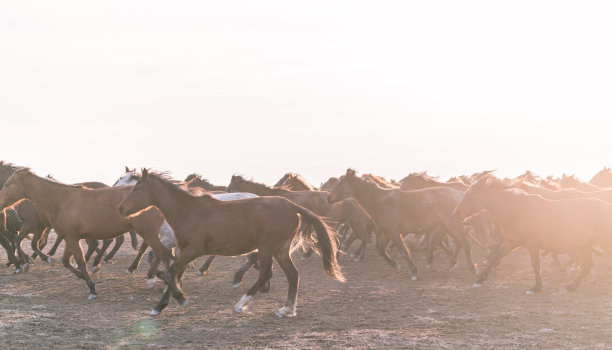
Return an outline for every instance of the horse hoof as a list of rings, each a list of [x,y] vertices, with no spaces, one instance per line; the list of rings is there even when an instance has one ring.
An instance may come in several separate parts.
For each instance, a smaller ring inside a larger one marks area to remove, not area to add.
[[[238,288],[239,287],[241,283],[239,281],[238,283],[234,283],[233,286],[233,288]]]
[[[184,299],[181,301],[179,301],[179,305],[182,307],[185,307],[188,303],[188,299]]]
[[[91,293],[88,297],[89,300],[92,300],[96,298],[97,296],[97,294]]]
[[[451,273],[455,271],[456,267],[454,266],[453,266],[449,268],[449,272]]]
[[[413,281],[415,281],[419,278],[415,275],[413,275],[411,279]]]
[[[233,309],[235,313],[239,314],[242,313],[243,309],[243,307],[234,307]]]
[[[147,279],[147,288],[151,289],[152,288],[153,288],[156,282],[155,278],[149,278],[151,279]]]
[[[200,270],[199,269],[196,273],[196,274],[201,276],[204,275],[204,272]]]
[[[100,266],[98,265],[99,266],[94,266],[92,269],[92,273],[94,274],[98,272],[100,270]]]
[[[24,272],[28,272],[29,270],[29,266],[30,264],[28,263],[26,263],[22,265],[22,271]]]
[[[474,288],[477,288],[482,287],[482,284],[480,283],[475,283],[471,286]]]
[[[395,268],[397,271],[401,271],[401,266],[398,262],[395,266]]]
[[[17,268],[15,271],[15,274],[18,274],[22,272],[21,268]]]
[[[295,308],[291,308],[284,306],[276,312],[276,316],[279,318],[291,317],[295,317],[296,315],[296,313]]]
[[[129,270],[131,269],[127,269],[126,268],[125,273],[129,275],[133,274],[133,271]]]
[[[535,291],[532,290],[528,290],[524,293],[527,295],[535,295]]]
[[[157,310],[155,310],[155,309],[151,311],[150,316],[158,316],[161,312]]]
[[[54,261],[52,257],[47,257],[47,263],[52,266],[54,265]]]

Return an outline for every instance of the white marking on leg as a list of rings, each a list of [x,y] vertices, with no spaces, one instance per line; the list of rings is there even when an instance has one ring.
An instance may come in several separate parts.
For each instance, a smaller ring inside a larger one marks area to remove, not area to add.
[[[472,286],[472,287],[477,288],[482,287],[482,284],[480,283],[474,283]]]
[[[296,309],[295,305],[291,305],[293,306],[285,306],[278,310],[276,314],[276,316],[280,318],[289,317],[295,317],[296,315]]]
[[[149,278],[151,279],[147,279],[147,288],[153,288],[154,284],[155,286],[156,280],[155,278]]]
[[[233,288],[238,288],[239,287],[241,283],[239,281],[238,283],[234,283],[233,286]]]
[[[160,313],[160,311],[156,310],[152,310],[150,314],[152,316],[158,316]]]
[[[89,300],[95,299],[97,296],[97,294],[95,294],[91,293],[88,297]]]
[[[524,293],[527,295],[535,295],[535,292],[532,290],[528,290]]]
[[[237,313],[241,313],[246,306],[246,305],[252,298],[253,297],[246,294],[245,295],[244,294],[236,305],[235,304],[234,311]]]
[[[411,279],[414,281],[415,281],[419,278],[415,275],[413,275]]]
[[[131,275],[133,272],[128,269],[126,269],[125,272],[126,274]]]

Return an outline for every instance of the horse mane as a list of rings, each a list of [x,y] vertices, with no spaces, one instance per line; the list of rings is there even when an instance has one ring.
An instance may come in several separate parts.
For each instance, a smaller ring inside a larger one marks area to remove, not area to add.
[[[291,172],[289,172],[285,174],[278,180],[280,181],[276,181],[278,182],[272,186],[275,187],[279,187],[283,186],[283,185],[287,179],[293,175],[295,174]],[[295,175],[297,175],[296,173]]]
[[[379,185],[379,187],[390,189],[394,188],[394,186],[392,185],[383,177],[369,173],[367,174],[362,174],[362,178],[375,183]]]
[[[152,176],[157,179],[161,180],[161,183],[170,188],[172,188],[187,194],[192,197],[197,197],[208,196],[203,192],[198,191],[194,192],[187,187],[187,182],[179,180],[173,178],[169,175],[170,173],[165,171],[163,172],[152,170],[148,170],[148,176]]]
[[[0,161],[0,187],[2,187],[6,181],[19,167],[9,162],[5,162],[4,160]]]
[[[302,187],[306,188],[306,190],[317,190],[299,175],[300,174],[294,173],[289,173],[285,175],[288,175],[286,179],[283,183],[281,187],[290,189],[287,183],[290,179],[291,180],[298,182]]]
[[[283,188],[276,188],[268,186],[262,183],[256,182],[255,181],[251,179],[247,179],[240,175],[233,175],[232,178],[232,182],[236,179],[241,182],[244,182],[254,187],[258,191],[262,191],[279,193],[292,192]]]
[[[16,167],[16,169],[13,174],[13,176],[23,173],[29,174],[35,176],[35,177],[45,181],[45,182],[53,184],[62,186],[63,187],[75,188],[84,189],[90,189],[82,187],[84,186],[72,184],[67,184],[59,181],[52,177],[46,176],[48,177],[41,177],[32,172],[30,167]]]

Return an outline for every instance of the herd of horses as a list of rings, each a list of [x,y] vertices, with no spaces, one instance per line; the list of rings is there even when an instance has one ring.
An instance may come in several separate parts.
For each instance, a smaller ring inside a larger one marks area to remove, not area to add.
[[[180,281],[187,267],[198,257],[208,255],[208,260],[197,272],[205,275],[215,256],[247,255],[247,261],[235,275],[234,286],[239,285],[245,272],[252,266],[258,267],[259,277],[233,308],[239,314],[257,292],[269,290],[273,260],[277,261],[289,283],[287,301],[275,314],[279,317],[295,317],[299,277],[291,255],[299,247],[306,258],[314,251],[321,256],[325,273],[335,280],[344,281],[338,253],[348,251],[354,241],[360,241],[359,247],[351,255],[357,261],[364,260],[367,244],[374,242],[380,256],[393,268],[400,270],[401,265],[388,254],[394,247],[410,269],[412,280],[417,280],[420,273],[411,256],[411,250],[425,249],[428,267],[432,263],[435,249],[445,250],[450,255],[449,270],[455,269],[459,254],[463,251],[468,270],[475,274],[475,287],[479,287],[504,256],[520,247],[527,248],[535,275],[535,285],[526,292],[532,294],[541,291],[540,254],[546,252],[554,255],[567,254],[582,270],[566,289],[574,291],[591,270],[593,252],[612,256],[612,170],[604,168],[587,183],[571,176],[541,178],[530,172],[511,179],[499,179],[488,171],[441,181],[424,173],[413,173],[399,181],[390,181],[372,174],[359,175],[350,168],[339,178],[331,178],[317,189],[295,174],[288,173],[272,187],[234,175],[227,187],[212,185],[196,173],[181,181],[174,180],[165,173],[127,168],[112,187],[98,182],[65,184],[2,161],[0,165],[0,243],[8,254],[7,266],[14,265],[17,273],[26,272],[35,258],[50,263],[60,242],[64,242],[63,265],[88,285],[90,300],[97,297],[96,287],[88,268],[88,260],[94,255],[91,271],[98,271],[102,260],[109,261],[124,241],[124,234],[130,233],[133,249],[138,248],[137,234],[143,239],[137,256],[126,272],[132,273],[150,247],[148,281],[150,286],[157,276],[168,285],[151,315],[159,315],[173,296],[183,306],[188,301]],[[478,269],[472,258],[472,245],[488,249],[483,269]],[[57,235],[55,246],[47,253],[43,252],[51,228]],[[22,241],[31,234],[32,255],[28,256],[21,247]],[[89,249],[84,253],[79,240],[85,240]],[[106,254],[114,239],[116,245]]]

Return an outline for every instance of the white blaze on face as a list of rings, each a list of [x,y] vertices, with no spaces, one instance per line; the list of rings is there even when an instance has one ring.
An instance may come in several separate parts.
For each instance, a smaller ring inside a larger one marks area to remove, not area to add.
[[[136,179],[132,177],[133,173],[131,172],[127,172],[122,176],[121,176],[117,183],[112,187],[133,185],[137,183],[137,179]]]

